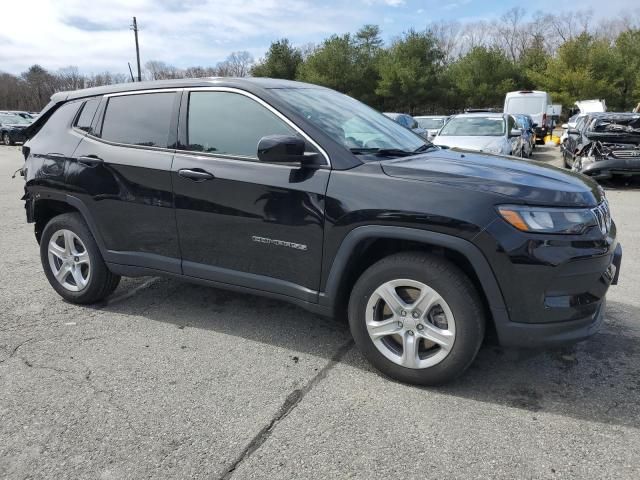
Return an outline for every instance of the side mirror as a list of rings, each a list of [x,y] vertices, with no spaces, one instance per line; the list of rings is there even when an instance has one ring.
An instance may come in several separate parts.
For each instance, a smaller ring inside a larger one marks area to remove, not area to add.
[[[517,128],[510,130],[509,137],[517,137],[522,135],[522,130]]]
[[[567,133],[571,135],[579,135],[580,133],[578,129],[574,128],[568,128]]]
[[[319,156],[315,153],[305,153],[305,141],[298,137],[293,135],[269,135],[261,138],[258,143],[257,152],[259,162],[280,164],[299,168],[305,165],[315,164]]]
[[[569,127],[567,123],[563,123],[561,126],[562,129],[568,129]]]

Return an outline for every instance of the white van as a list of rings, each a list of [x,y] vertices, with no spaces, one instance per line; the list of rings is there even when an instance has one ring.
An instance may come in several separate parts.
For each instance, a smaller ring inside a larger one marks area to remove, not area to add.
[[[531,116],[533,120],[537,143],[544,143],[544,137],[553,129],[553,122],[551,116],[552,103],[550,94],[544,91],[526,90],[519,90],[521,91],[508,92],[505,97],[504,112],[511,114],[525,114]]]

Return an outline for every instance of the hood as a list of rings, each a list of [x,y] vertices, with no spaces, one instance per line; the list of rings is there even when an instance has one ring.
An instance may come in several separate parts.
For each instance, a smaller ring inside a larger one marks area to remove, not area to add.
[[[597,118],[592,122],[589,128],[586,132],[586,136],[593,141],[610,142],[614,143],[618,142],[627,143],[640,144],[640,114],[608,114]]]
[[[577,106],[581,113],[585,113],[604,112],[606,111],[606,104],[604,100],[593,99],[595,100],[588,100],[576,101],[575,104]]]
[[[17,130],[21,130],[24,129],[30,125],[24,124],[6,124],[6,126]]]
[[[489,148],[499,148],[503,140],[503,137],[489,136],[436,136],[433,141],[434,144],[476,151],[481,151],[486,150]]]
[[[409,157],[381,162],[384,172],[389,176],[442,184],[492,193],[506,196],[505,202],[522,203],[541,205],[581,207],[594,207],[602,201],[604,194],[596,182],[585,176],[554,167],[516,158],[476,153],[454,149],[445,149]]]

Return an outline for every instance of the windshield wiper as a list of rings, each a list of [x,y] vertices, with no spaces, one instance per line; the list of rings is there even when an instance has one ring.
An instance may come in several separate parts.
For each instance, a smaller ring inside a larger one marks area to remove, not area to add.
[[[435,149],[438,149],[438,147],[432,143],[430,142],[426,142],[426,143],[422,145],[415,150],[414,149],[414,153],[420,153],[428,151]]]
[[[350,151],[356,155],[361,154],[372,154],[382,156],[406,157],[407,156],[415,155],[418,152],[414,152],[400,149],[388,148],[351,148]]]

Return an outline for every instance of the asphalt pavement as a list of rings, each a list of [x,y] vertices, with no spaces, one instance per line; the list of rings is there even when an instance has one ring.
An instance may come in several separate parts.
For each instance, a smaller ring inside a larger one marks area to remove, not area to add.
[[[619,182],[606,186],[624,252],[619,286],[611,288],[605,325],[593,338],[576,346],[545,352],[514,351],[486,345],[466,375],[444,388],[418,388],[391,381],[372,370],[353,345],[346,325],[281,302],[159,278],[123,279],[115,294],[105,303],[88,308],[65,303],[49,286],[42,271],[32,225],[26,224],[22,196],[23,178],[10,175],[22,165],[19,147],[0,148],[0,478],[164,479],[205,478],[209,479],[476,478],[595,478],[640,479],[640,187]],[[557,147],[537,147],[533,161],[560,165]]]

